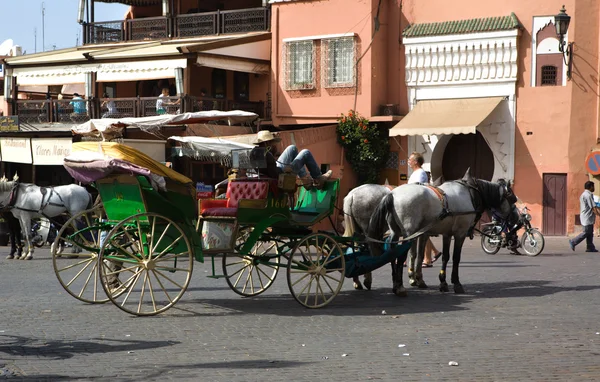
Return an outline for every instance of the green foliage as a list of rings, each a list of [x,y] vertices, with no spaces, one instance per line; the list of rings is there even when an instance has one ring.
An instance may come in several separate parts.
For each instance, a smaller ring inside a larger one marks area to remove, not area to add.
[[[351,109],[347,115],[342,114],[338,121],[338,125],[336,130],[338,142],[344,147],[346,158],[358,176],[360,183],[370,183],[377,184],[379,180],[379,175],[388,158],[389,152],[389,144],[387,131],[380,128],[375,124],[370,124],[368,120]]]

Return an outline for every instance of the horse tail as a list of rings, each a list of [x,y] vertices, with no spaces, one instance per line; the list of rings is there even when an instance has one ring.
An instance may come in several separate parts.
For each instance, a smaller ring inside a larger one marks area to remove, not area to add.
[[[352,211],[353,195],[350,195],[344,198],[343,208],[344,220],[345,230],[343,234],[344,237],[349,237],[353,236],[355,232],[355,228],[354,219],[352,215]]]
[[[367,232],[367,237],[374,240],[381,240],[387,230],[386,227],[388,215],[393,211],[394,205],[394,197],[392,193],[387,194],[377,206],[371,216]],[[372,253],[376,250],[381,253],[383,252],[383,247],[382,243],[372,242],[370,246],[372,254],[377,255],[377,253]]]

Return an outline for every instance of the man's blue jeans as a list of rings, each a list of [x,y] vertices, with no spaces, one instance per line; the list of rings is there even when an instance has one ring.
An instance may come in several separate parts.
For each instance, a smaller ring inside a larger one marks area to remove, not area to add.
[[[585,239],[586,241],[586,250],[592,250],[596,249],[593,243],[593,230],[594,224],[590,225],[583,226],[583,230],[578,236],[573,239],[572,240],[573,245],[575,246],[581,242]]]
[[[319,166],[309,150],[304,149],[299,152],[295,145],[289,145],[283,152],[277,160],[277,166],[280,171],[283,172],[283,168],[287,165],[291,166],[293,172],[297,174],[301,178],[306,177],[306,171],[305,167],[307,168],[312,178],[315,179],[322,175]]]

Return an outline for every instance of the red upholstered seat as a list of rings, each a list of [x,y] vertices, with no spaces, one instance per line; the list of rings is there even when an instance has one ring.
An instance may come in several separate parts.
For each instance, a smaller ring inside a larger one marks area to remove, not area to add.
[[[226,194],[226,199],[204,200],[201,201],[200,209],[202,216],[212,216],[235,217],[237,213],[238,201],[244,199],[258,200],[267,198],[269,187],[269,181],[230,180]]]

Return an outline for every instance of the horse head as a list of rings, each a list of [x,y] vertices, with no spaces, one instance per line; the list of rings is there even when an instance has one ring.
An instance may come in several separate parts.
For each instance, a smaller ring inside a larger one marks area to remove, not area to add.
[[[512,190],[509,183],[503,179],[500,179],[495,183],[477,179],[477,185],[481,195],[486,209],[492,209],[504,219],[512,220],[515,214],[515,203],[517,202],[517,198]]]

